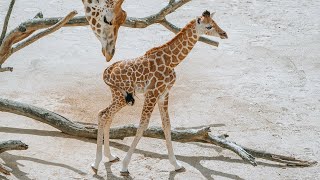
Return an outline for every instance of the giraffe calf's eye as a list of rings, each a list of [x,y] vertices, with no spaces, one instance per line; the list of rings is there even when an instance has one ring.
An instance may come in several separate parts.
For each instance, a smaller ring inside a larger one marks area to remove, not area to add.
[[[109,22],[104,15],[104,22],[107,24],[112,25],[111,21]]]
[[[207,27],[205,28],[209,30],[212,29],[212,26],[208,26],[210,27]]]

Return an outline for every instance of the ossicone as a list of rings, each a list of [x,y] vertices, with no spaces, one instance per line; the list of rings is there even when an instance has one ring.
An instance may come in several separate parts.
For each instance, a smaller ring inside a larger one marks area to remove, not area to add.
[[[210,17],[210,12],[207,10],[203,12],[202,15],[204,17]]]

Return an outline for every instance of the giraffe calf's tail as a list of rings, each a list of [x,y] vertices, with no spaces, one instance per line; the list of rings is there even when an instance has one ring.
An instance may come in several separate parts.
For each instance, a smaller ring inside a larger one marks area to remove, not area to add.
[[[126,102],[128,105],[133,106],[135,101],[134,97],[133,99],[133,94],[131,93],[126,92],[125,98]]]
[[[114,88],[118,89],[125,97],[126,103],[131,106],[133,106],[135,101],[135,99],[133,97],[133,93],[130,93],[125,91],[118,87],[111,84],[106,81],[105,82],[106,84],[111,87]]]

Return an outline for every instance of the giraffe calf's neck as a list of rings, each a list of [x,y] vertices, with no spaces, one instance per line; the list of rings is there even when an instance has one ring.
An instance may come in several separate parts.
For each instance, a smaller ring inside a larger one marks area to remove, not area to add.
[[[198,40],[200,36],[197,34],[196,27],[196,20],[193,20],[186,25],[175,37],[162,46],[156,47],[146,52],[145,56],[150,59],[155,59],[159,61],[160,61],[159,58],[163,60],[166,66],[168,66],[172,68],[176,67],[179,63],[183,61],[195,45]]]

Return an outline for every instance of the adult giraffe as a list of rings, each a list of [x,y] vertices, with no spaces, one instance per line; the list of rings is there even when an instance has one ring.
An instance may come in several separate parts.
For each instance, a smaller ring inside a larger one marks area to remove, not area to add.
[[[171,128],[168,110],[169,92],[176,79],[174,68],[183,61],[194,46],[202,34],[220,37],[222,40],[228,38],[226,32],[222,30],[212,18],[214,13],[210,14],[207,10],[201,16],[190,22],[171,40],[162,46],[156,47],[146,52],[143,56],[133,59],[116,62],[107,68],[104,73],[103,78],[106,84],[111,88],[112,96],[112,102],[107,108],[99,112],[98,119],[98,132],[96,158],[95,162],[91,166],[96,173],[102,158],[102,151],[103,135],[105,140],[104,155],[108,158],[110,162],[114,162],[120,159],[111,154],[109,146],[109,131],[113,116],[122,108],[127,105],[134,105],[134,93],[144,93],[145,99],[138,130],[130,148],[127,153],[122,165],[121,175],[125,176],[129,174],[128,167],[132,154],[149,123],[150,117],[155,106],[158,103],[162,121],[162,124],[166,140],[166,144],[168,151],[169,161],[174,167],[176,171],[183,171],[184,167],[179,164],[176,159],[173,151],[171,139]]]
[[[102,52],[105,57],[107,62],[111,60],[115,52],[115,48],[119,27],[125,22],[127,15],[125,11],[121,7],[124,0],[82,0],[85,8],[85,14],[86,18],[90,25],[94,33],[99,40],[102,46]]]

